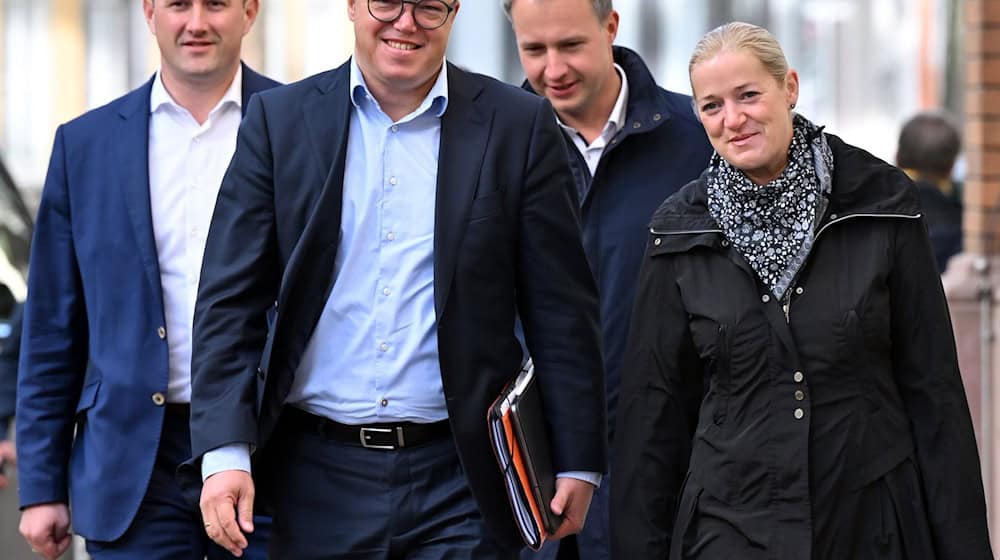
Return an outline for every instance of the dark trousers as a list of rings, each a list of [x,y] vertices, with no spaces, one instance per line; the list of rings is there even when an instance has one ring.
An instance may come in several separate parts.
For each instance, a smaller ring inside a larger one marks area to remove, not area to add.
[[[86,548],[94,560],[209,560],[233,559],[226,550],[214,544],[204,533],[203,521],[197,506],[184,497],[175,476],[178,465],[191,457],[189,420],[187,412],[168,405],[155,465],[149,485],[135,518],[123,536],[112,542],[87,541]],[[252,560],[266,560],[267,538],[270,531],[270,519],[265,517],[254,517],[254,534],[248,536],[250,546],[242,558]]]
[[[609,472],[603,478],[601,486],[595,490],[583,530],[579,534],[568,537],[560,541],[548,542],[537,553],[526,548],[521,554],[521,560],[610,560],[609,525],[609,505],[611,480]]]
[[[269,481],[274,517],[270,552],[271,560],[396,560],[515,560],[518,551],[501,549],[489,534],[470,491],[452,439],[446,436],[425,445],[394,450],[373,450],[280,426],[268,449],[273,455],[273,471]]]

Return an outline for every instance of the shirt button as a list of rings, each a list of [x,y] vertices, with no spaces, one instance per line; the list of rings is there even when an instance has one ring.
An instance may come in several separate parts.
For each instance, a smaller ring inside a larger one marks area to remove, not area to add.
[[[386,235],[386,239],[389,241],[393,241],[395,238],[395,234],[392,232],[388,232]]]
[[[382,352],[386,352],[388,350],[389,346],[387,343],[384,342],[380,344],[379,348]]]
[[[391,127],[391,131],[394,133],[398,132],[398,125],[392,125]]]
[[[382,292],[384,296],[388,296],[391,295],[391,291],[390,288],[386,287],[387,288],[384,288]]]
[[[761,298],[762,302],[767,303],[770,301],[770,296],[766,294],[764,294]]]
[[[389,181],[390,185],[394,185],[393,186],[397,185],[398,181],[396,177],[394,176],[392,177],[390,177]]]
[[[796,383],[800,383],[804,381],[804,375],[801,371],[797,371],[793,373],[793,378]]]
[[[165,327],[161,326],[157,328],[157,334],[160,339],[166,339],[166,331]]]
[[[388,404],[388,400],[386,399],[382,399],[380,402],[380,403],[382,407],[387,407]]]
[[[795,400],[800,401],[804,400],[805,396],[804,392],[800,390],[796,390],[794,394]]]
[[[794,411],[794,415],[795,419],[802,419],[804,416],[804,410],[801,408],[796,408]]]
[[[151,398],[153,403],[157,406],[162,406],[166,403],[165,396],[161,393],[156,391]]]
[[[801,286],[796,288],[795,293],[801,295],[803,292],[804,294],[804,289]]]

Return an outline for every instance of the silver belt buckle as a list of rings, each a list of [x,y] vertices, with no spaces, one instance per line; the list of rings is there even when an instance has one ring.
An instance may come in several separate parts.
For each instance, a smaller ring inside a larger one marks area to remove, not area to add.
[[[360,430],[360,442],[363,447],[371,449],[389,450],[393,450],[398,447],[394,445],[378,445],[369,443],[367,434],[370,432],[391,434],[393,430],[389,428],[378,428],[362,427]],[[400,448],[403,444],[402,431],[400,427],[398,430],[397,438]]]

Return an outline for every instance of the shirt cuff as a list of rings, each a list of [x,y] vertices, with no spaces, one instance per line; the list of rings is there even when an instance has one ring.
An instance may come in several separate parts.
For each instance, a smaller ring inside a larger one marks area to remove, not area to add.
[[[567,472],[558,473],[556,478],[571,478],[587,482],[598,488],[600,487],[603,477],[601,473],[580,471],[571,471]]]
[[[216,473],[228,470],[239,470],[251,473],[250,448],[249,444],[243,443],[235,443],[222,446],[209,451],[203,455],[201,468],[203,481]]]

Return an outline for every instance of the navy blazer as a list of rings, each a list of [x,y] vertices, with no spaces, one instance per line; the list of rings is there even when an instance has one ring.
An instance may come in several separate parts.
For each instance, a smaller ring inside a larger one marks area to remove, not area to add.
[[[434,252],[434,290],[442,380],[453,434],[474,497],[498,540],[508,546],[521,546],[487,430],[486,409],[518,368],[523,355],[513,326],[519,312],[542,385],[558,471],[604,471],[606,463],[606,417],[596,289],[582,247],[573,178],[549,102],[512,86],[448,65],[449,105],[442,118],[437,183]],[[340,234],[342,190],[350,115],[349,63],[339,68],[254,97],[242,125],[233,162],[223,182],[208,239],[194,321],[192,435],[194,456],[228,443],[249,442],[257,446],[253,462],[259,502],[267,500],[267,445],[304,351],[331,290]],[[277,302],[277,315],[269,335],[263,313]]]
[[[75,532],[93,540],[110,541],[122,535],[135,516],[153,470],[164,414],[161,396],[166,393],[168,381],[168,351],[157,254],[151,216],[147,159],[151,81],[103,107],[92,110],[58,128],[42,195],[32,245],[28,292],[24,317],[17,401],[17,436],[21,506],[70,501]],[[247,107],[251,95],[278,84],[243,66],[243,107]]]

